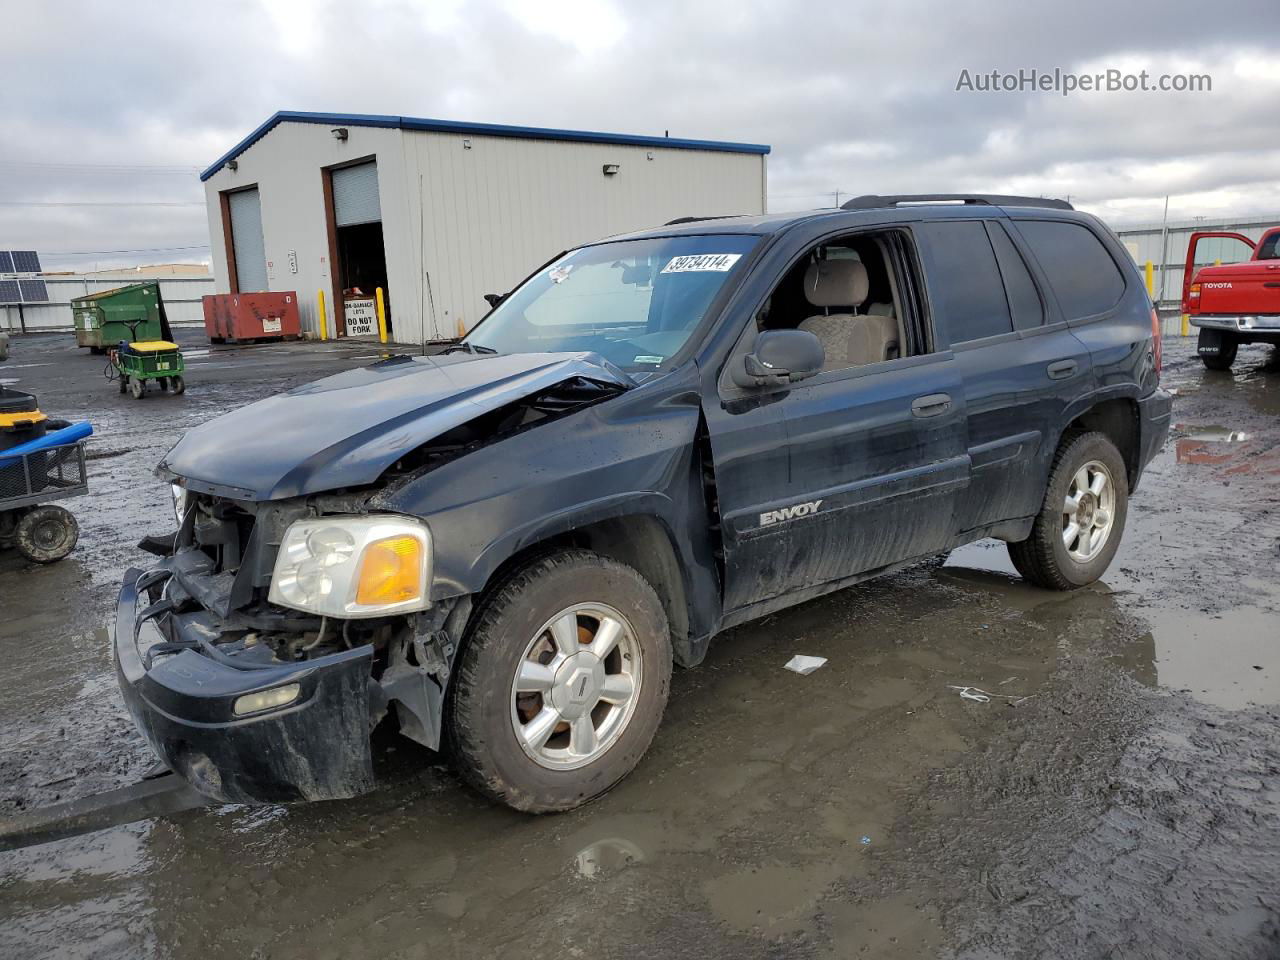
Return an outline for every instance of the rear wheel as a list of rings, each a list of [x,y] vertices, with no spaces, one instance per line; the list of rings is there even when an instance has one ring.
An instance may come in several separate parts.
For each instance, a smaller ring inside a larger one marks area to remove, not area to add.
[[[1225,372],[1231,368],[1237,355],[1239,344],[1238,339],[1222,331],[1202,329],[1198,337],[1197,351],[1206,369]]]
[[[668,697],[672,654],[667,618],[655,591],[633,568],[592,553],[574,549],[531,562],[495,588],[478,609],[464,644],[450,690],[449,734],[455,766],[467,781],[489,796],[524,812],[568,811],[606,791],[633,770],[656,733]]]
[[[122,394],[126,393],[129,387],[129,378],[122,374],[119,377],[119,392]]]
[[[184,378],[180,375],[171,378],[172,383],[171,385],[174,393],[180,395],[185,392],[185,383]]]
[[[140,378],[132,377],[129,381],[129,388],[130,392],[134,398],[139,400],[143,398],[145,393],[145,381]]]
[[[54,562],[68,556],[78,540],[78,524],[74,516],[64,508],[56,505],[45,505],[33,508],[19,518],[14,534],[14,543],[19,552],[29,561],[42,564]]]
[[[1041,511],[1033,525],[1031,535],[1024,541],[1007,544],[1014,567],[1025,579],[1049,589],[1070,590],[1092,583],[1104,573],[1117,551],[1127,514],[1128,483],[1124,461],[1118,450],[1104,434],[1090,431],[1063,442],[1055,457]]]

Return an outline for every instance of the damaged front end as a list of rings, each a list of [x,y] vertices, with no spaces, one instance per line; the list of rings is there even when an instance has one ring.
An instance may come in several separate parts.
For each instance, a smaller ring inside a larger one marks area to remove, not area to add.
[[[337,618],[288,609],[268,599],[279,544],[292,523],[316,515],[324,498],[265,504],[242,503],[205,495],[187,495],[180,532],[167,543],[150,545],[168,554],[149,570],[129,570],[120,594],[115,635],[116,664],[122,691],[133,719],[161,760],[209,797],[228,802],[281,802],[352,797],[374,786],[369,738],[374,727],[394,709],[402,733],[429,747],[438,748],[440,714],[455,642],[448,628],[461,629],[451,615],[469,608],[467,601],[442,601],[423,611],[381,617]],[[350,512],[368,497],[340,498]]]
[[[396,489],[461,456],[618,394],[628,385],[589,364],[544,362],[517,389],[479,391],[459,400],[468,417],[436,395],[422,417],[433,421],[431,430],[401,409],[380,432],[375,424],[342,432],[323,419],[307,428],[316,436],[292,438],[294,450],[231,474],[244,452],[244,409],[225,418],[223,445],[216,445],[215,421],[193,431],[171,451],[159,471],[175,484],[180,527],[175,535],[145,540],[141,546],[161,558],[150,570],[129,570],[120,593],[114,641],[119,682],[130,714],[161,760],[201,792],[224,802],[282,802],[353,797],[374,787],[370,734],[387,717],[402,734],[431,749],[439,749],[444,699],[453,662],[471,607],[471,597],[432,595],[432,543],[428,519],[395,512],[386,502]],[[258,418],[254,437],[277,432]],[[315,385],[297,399],[310,408],[316,394]],[[388,382],[405,393],[402,373]]]

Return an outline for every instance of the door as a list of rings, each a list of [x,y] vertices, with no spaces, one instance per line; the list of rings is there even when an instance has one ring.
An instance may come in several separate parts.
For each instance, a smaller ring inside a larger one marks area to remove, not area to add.
[[[936,221],[923,225],[931,296],[961,372],[967,405],[967,452],[972,470],[969,488],[957,511],[957,528],[966,540],[1001,522],[1029,516],[1039,511],[1044,494],[1046,445],[1054,443],[1068,404],[1093,386],[1090,351],[1062,320],[1043,280],[1037,282],[1022,252],[1001,222],[975,221]]]
[[[801,382],[742,391],[720,384],[719,404],[706,407],[723,525],[726,611],[838,582],[906,560],[944,550],[953,543],[955,507],[969,480],[965,443],[965,397],[957,363],[950,354],[931,352],[931,338],[907,337],[907,355],[872,361],[862,357]],[[855,240],[826,242],[795,261],[764,301],[768,316],[758,324],[769,329],[805,326],[807,314],[819,314],[833,326],[872,319],[866,311],[872,303],[912,331],[925,321],[914,251],[861,234]],[[866,264],[869,282],[859,282],[850,299],[789,303],[816,289],[804,276],[816,257],[837,259],[854,253]],[[730,364],[752,348],[754,328],[739,346]],[[837,304],[848,312],[824,313]],[[891,266],[885,251],[896,249]]]
[[[1228,232],[1205,231],[1191,233],[1184,265],[1182,288],[1182,310],[1186,313],[1199,312],[1199,304],[1190,304],[1190,290],[1195,274],[1201,266],[1243,262],[1251,257],[1255,248],[1254,241],[1240,233]]]
[[[228,223],[231,233],[236,282],[235,293],[268,291],[268,284],[259,190],[255,187],[228,193]]]

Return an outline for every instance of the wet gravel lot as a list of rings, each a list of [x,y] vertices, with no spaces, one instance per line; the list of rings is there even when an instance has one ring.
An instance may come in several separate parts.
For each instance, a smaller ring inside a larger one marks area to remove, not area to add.
[[[0,855],[0,957],[395,958],[573,956],[612,957],[1280,957],[1280,365],[1270,348],[1243,348],[1232,375],[1203,371],[1188,341],[1167,341],[1165,385],[1176,389],[1175,434],[1132,501],[1123,547],[1101,584],[1069,595],[1038,591],[1015,577],[1002,545],[990,542],[734,630],[719,639],[702,668],[676,673],[668,715],[646,760],[612,793],[574,814],[532,819],[489,804],[463,789],[427,750],[389,740],[378,759],[386,787],[361,799],[308,806],[205,808]],[[142,535],[168,528],[169,494],[150,469],[184,429],[255,398],[376,358],[375,348],[357,343],[210,348],[188,330],[189,393],[134,401],[100,378],[102,359],[74,349],[69,335],[18,337],[0,378],[37,394],[50,415],[94,420],[90,496],[67,502],[82,524],[81,544],[68,560],[44,569],[0,555],[0,815],[133,782],[151,763],[115,692],[107,635],[116,585]],[[809,677],[781,669],[796,652],[830,659]],[[998,694],[986,703],[961,698],[964,685]]]

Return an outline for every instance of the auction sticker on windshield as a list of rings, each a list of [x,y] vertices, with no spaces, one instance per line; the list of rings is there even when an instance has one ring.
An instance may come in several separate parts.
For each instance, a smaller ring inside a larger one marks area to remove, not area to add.
[[[662,274],[688,272],[728,272],[740,258],[742,254],[732,253],[723,254],[702,254],[674,256],[662,270]]]

